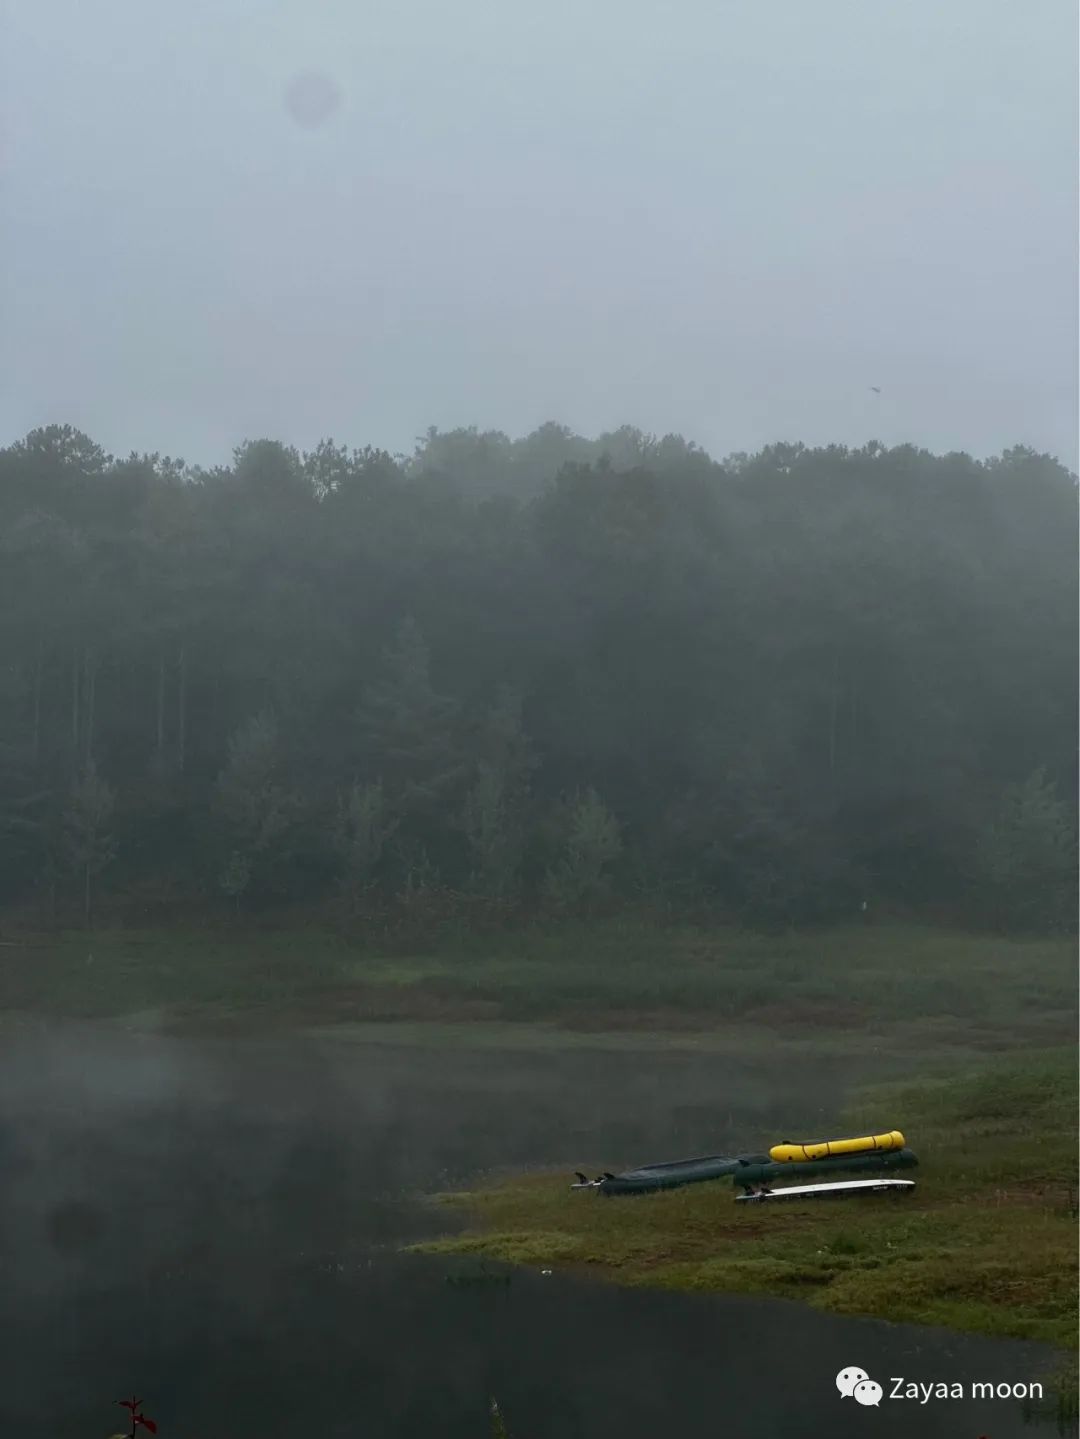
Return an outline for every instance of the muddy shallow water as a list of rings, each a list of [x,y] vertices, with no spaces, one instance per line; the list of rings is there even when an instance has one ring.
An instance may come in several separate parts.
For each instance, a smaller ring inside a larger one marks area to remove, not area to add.
[[[566,1276],[515,1272],[509,1284],[450,1284],[453,1263],[400,1254],[401,1245],[447,1222],[416,1196],[464,1182],[490,1167],[567,1164],[592,1170],[764,1142],[833,1122],[847,1075],[835,1059],[780,1066],[711,1054],[562,1051],[506,1052],[293,1040],[219,1042],[167,1039],[96,1026],[51,1026],[6,1033],[0,1059],[0,1433],[46,1432],[61,1439],[106,1439],[124,1420],[114,1401],[135,1391],[166,1439],[284,1439],[421,1436],[486,1439],[488,1398],[497,1395],[513,1439],[673,1435],[695,1431],[815,1439],[869,1434],[957,1439],[1032,1434],[1015,1400],[888,1400],[872,1412],[836,1393],[836,1372],[857,1365],[890,1391],[892,1379],[1026,1382],[1044,1375],[1054,1358],[1038,1347],[830,1316],[784,1302],[622,1290]]]

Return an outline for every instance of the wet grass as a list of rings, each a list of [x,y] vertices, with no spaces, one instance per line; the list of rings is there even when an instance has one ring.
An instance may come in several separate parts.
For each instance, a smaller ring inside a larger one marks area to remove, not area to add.
[[[799,1299],[822,1310],[1072,1346],[1076,1336],[1077,1235],[1075,1054],[1064,1050],[1028,1059],[1000,1059],[980,1072],[863,1092],[850,1112],[837,1116],[837,1133],[870,1132],[900,1126],[920,1156],[916,1192],[902,1197],[872,1196],[841,1202],[776,1207],[735,1205],[730,1181],[624,1200],[568,1192],[568,1173],[527,1175],[495,1182],[472,1193],[440,1197],[466,1217],[470,1227],[462,1234],[421,1246],[426,1252],[465,1253],[535,1266],[589,1271],[620,1283],[690,1291],[766,1294]]]
[[[741,929],[651,925],[625,919],[491,934],[406,953],[314,928],[79,932],[0,948],[0,1011],[100,1018],[137,1015],[160,1024],[326,1026],[429,1025],[479,1030],[484,1024],[540,1027],[590,1040],[605,1034],[695,1035],[738,1031],[799,1039],[834,1034],[873,1050],[886,1038],[918,1051],[961,1049],[989,1051],[1062,1042],[1074,1033],[1075,965],[1072,940],[1014,940],[917,927],[853,927],[799,934],[765,935]]]

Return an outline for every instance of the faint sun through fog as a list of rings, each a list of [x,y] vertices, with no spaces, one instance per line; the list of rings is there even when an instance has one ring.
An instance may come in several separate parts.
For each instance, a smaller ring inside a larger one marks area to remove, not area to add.
[[[285,95],[286,108],[295,122],[303,128],[312,129],[319,127],[332,117],[341,105],[341,93],[335,81],[322,71],[311,71],[295,75],[287,85]]]

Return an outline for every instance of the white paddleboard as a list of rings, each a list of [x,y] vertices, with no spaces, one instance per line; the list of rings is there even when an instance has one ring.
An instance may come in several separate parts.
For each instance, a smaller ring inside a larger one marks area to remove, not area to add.
[[[803,1199],[852,1196],[862,1193],[885,1192],[907,1193],[915,1188],[915,1182],[910,1180],[877,1179],[873,1180],[859,1180],[824,1184],[791,1186],[775,1189],[766,1189],[762,1192],[737,1194],[735,1202],[762,1202],[783,1199]]]

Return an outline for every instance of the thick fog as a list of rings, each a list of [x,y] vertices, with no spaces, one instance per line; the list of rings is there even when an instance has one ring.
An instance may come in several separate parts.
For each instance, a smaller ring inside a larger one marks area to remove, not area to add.
[[[305,447],[324,435],[406,451],[426,425],[480,424],[522,434],[550,417],[590,435],[625,422],[688,435],[718,455],[780,439],[859,443],[871,438],[986,454],[1022,442],[1076,465],[1076,16],[1071,0],[908,0],[904,5],[852,0],[684,0],[676,5],[616,0],[524,6],[493,1],[195,0],[178,7],[138,0],[7,0],[2,34],[0,444],[52,420],[76,424],[112,450],[168,450],[199,464],[225,460],[236,442],[266,433]]]

